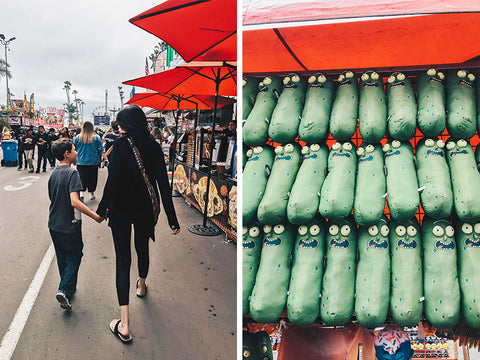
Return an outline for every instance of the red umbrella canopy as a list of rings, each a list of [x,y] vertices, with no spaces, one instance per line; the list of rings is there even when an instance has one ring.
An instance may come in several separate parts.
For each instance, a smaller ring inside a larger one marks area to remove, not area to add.
[[[123,82],[123,84],[141,87],[153,90],[163,94],[189,94],[214,95],[216,91],[216,82],[219,82],[218,95],[229,96],[237,96],[236,68],[228,66],[221,66],[213,64],[208,67],[209,63],[202,63],[194,64],[190,63],[179,66],[175,68],[154,74]]]
[[[175,49],[185,61],[198,60],[223,60],[236,61],[236,37],[237,23],[236,0],[168,0],[130,19],[131,23],[159,37]]]
[[[192,110],[196,109],[196,103],[199,110],[210,110],[214,108],[215,101],[215,97],[210,95],[186,95],[182,96],[168,95],[161,94],[153,91],[146,91],[148,92],[137,93],[132,96],[132,98],[127,101],[127,104],[133,104],[144,107],[148,107],[164,111],[181,109],[179,110]],[[236,100],[225,97],[219,96],[217,102],[217,109],[236,102],[234,101]]]
[[[455,1],[413,0],[373,2],[369,0],[347,0],[340,2],[333,2],[329,0],[245,0],[243,4],[243,70],[246,74],[299,71],[332,70],[402,67],[421,67],[435,65],[464,63],[480,55],[480,38],[476,34],[480,24],[480,3],[475,0]]]

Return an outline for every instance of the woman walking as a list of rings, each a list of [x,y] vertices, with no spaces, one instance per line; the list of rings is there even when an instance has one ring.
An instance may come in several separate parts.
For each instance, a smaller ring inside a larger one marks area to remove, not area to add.
[[[131,238],[132,224],[134,231],[134,242],[138,260],[138,279],[136,283],[136,295],[142,299],[147,293],[147,287],[145,283],[149,268],[149,239],[154,240],[154,230],[160,210],[159,203],[159,190],[170,228],[173,234],[178,234],[180,230],[172,200],[163,153],[161,147],[152,137],[149,133],[145,114],[138,106],[127,106],[117,114],[117,123],[119,127],[120,136],[114,143],[110,158],[109,172],[102,199],[96,212],[101,216],[106,215],[108,210],[109,223],[112,233],[116,255],[116,282],[117,296],[120,307],[121,319],[112,320],[110,327],[111,331],[123,342],[127,343],[131,341],[132,337],[129,331],[129,300],[131,253]]]
[[[107,160],[101,138],[94,133],[93,123],[86,121],[83,125],[81,133],[74,137],[73,143],[78,154],[77,157],[77,169],[79,172],[83,188],[83,191],[89,191],[91,200],[95,199],[94,193],[96,189],[98,180],[98,168],[102,159]],[[83,193],[81,193],[80,198],[83,199]]]

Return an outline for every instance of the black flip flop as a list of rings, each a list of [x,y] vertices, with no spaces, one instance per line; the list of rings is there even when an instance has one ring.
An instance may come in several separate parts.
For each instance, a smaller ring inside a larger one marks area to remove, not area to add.
[[[133,338],[132,337],[130,334],[126,335],[121,334],[118,330],[119,324],[121,323],[121,319],[115,319],[113,320],[112,320],[109,327],[113,334],[124,343],[126,343],[127,344],[131,342]],[[112,327],[113,322],[115,322],[115,325]]]
[[[145,294],[143,295],[139,295],[141,294],[136,293],[136,296],[139,298],[144,298],[146,296],[148,288],[146,284],[145,285]],[[136,289],[138,289],[139,285],[138,287],[139,281],[141,279],[137,279],[136,285]]]

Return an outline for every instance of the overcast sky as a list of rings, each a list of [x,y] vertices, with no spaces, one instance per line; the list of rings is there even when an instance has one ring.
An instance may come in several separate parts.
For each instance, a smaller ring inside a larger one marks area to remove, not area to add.
[[[15,95],[13,99],[22,99],[25,91],[28,101],[32,92],[35,96],[35,108],[50,106],[61,108],[66,101],[66,94],[63,89],[64,81],[69,80],[73,89],[78,91],[77,97],[85,101],[84,114],[85,120],[93,120],[91,114],[96,107],[105,105],[105,89],[108,89],[108,109],[121,107],[118,87],[124,81],[145,75],[145,58],[151,54],[159,39],[127,21],[128,19],[164,1],[162,0],[85,0],[73,1],[57,0],[23,1],[4,0],[0,7],[0,31],[6,38],[17,37],[9,46],[7,57],[12,76],[9,80],[10,91]],[[6,104],[6,83],[4,77],[0,81],[0,104]],[[129,99],[131,87],[123,85],[125,101]],[[0,43],[0,58],[5,59],[5,48]]]

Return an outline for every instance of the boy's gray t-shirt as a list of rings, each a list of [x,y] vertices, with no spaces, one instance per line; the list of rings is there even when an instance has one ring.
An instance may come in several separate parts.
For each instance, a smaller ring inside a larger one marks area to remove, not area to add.
[[[70,166],[64,165],[57,166],[51,174],[48,183],[48,190],[50,201],[48,227],[53,231],[65,233],[73,233],[81,230],[81,221],[80,212],[71,205],[70,193],[80,191],[83,189],[78,171]]]

